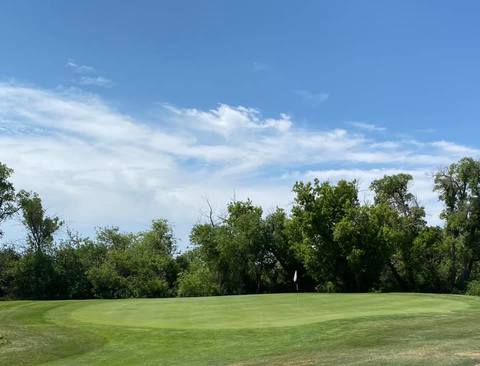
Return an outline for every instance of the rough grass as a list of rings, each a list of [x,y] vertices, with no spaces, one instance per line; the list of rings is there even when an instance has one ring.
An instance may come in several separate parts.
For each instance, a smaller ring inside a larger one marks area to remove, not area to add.
[[[376,294],[349,295],[324,294],[278,295],[217,297],[212,298],[18,302],[0,302],[0,365],[232,365],[243,366],[258,365],[475,365],[480,364],[480,302],[473,297],[438,295]]]

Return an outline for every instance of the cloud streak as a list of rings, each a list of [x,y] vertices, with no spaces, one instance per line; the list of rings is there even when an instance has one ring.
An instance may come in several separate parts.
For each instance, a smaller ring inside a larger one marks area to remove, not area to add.
[[[358,129],[364,130],[372,132],[382,132],[386,131],[386,128],[385,127],[374,125],[376,124],[361,122],[356,121],[353,121],[349,122],[350,125]]]
[[[91,67],[92,66],[82,65],[78,64],[72,60],[71,60],[67,62],[65,66],[74,72],[78,74],[88,74],[95,73],[95,68]]]
[[[96,74],[96,70],[93,66],[81,65],[71,60],[66,63],[65,66],[79,76],[78,79],[73,80],[75,83],[84,86],[94,86],[106,88],[110,88],[114,85],[113,81],[105,77]]]
[[[97,76],[93,77],[84,76],[79,79],[78,84],[83,85],[90,85],[102,87],[111,87],[113,86],[113,82],[109,79],[105,78],[101,76]]]

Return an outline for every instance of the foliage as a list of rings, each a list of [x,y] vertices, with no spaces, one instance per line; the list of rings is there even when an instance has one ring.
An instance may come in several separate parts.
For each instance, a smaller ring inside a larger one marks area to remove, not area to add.
[[[467,287],[466,295],[475,296],[480,296],[480,280],[474,280],[470,282]]]
[[[17,264],[14,273],[14,277],[13,286],[15,295],[19,298],[32,299],[56,299],[60,297],[57,291],[57,285],[60,280],[58,274],[55,270],[53,258],[45,253],[40,252],[38,253],[29,253],[22,257]]]
[[[27,231],[27,242],[31,251],[35,253],[44,253],[51,249],[53,242],[53,236],[60,227],[62,223],[58,217],[50,217],[46,216],[39,194],[23,191],[18,194],[20,208],[21,208],[23,220],[22,221]]]
[[[439,197],[445,204],[441,217],[446,221],[445,232],[451,239],[450,256],[449,280],[451,289],[464,289],[470,279],[475,263],[480,260],[480,162],[470,158],[465,158],[456,163],[450,165],[448,169],[439,171],[435,176],[435,190],[439,192]]]
[[[480,277],[480,161],[465,158],[435,174],[434,188],[444,206],[441,216],[445,223],[443,227],[427,225],[425,211],[411,190],[412,176],[407,174],[385,176],[372,182],[370,188],[374,196],[373,203],[359,203],[357,181],[320,182],[317,178],[310,182],[298,182],[293,186],[294,200],[291,213],[279,208],[267,213],[250,200],[229,202],[224,215],[219,217],[211,211],[207,222],[199,223],[192,228],[190,238],[193,248],[178,254],[173,228],[165,219],[153,220],[149,229],[128,234],[115,227],[99,228],[94,238],[85,238],[68,230],[63,238],[55,240],[63,223],[58,217],[48,215],[39,194],[22,190],[17,194],[10,180],[13,170],[0,163],[0,224],[13,217],[18,210],[26,233],[25,246],[0,246],[0,298],[67,299],[227,295],[294,291],[298,285],[300,291],[341,292],[413,291],[420,292],[457,293],[474,292]],[[295,271],[298,275],[297,283],[292,282]]]
[[[16,197],[14,188],[13,184],[9,180],[14,171],[5,165],[0,162],[0,238],[2,237],[3,233],[1,228],[1,224],[5,221],[11,217],[16,213],[18,209],[16,203]]]
[[[182,297],[203,296],[211,296],[220,294],[220,289],[216,279],[210,268],[202,261],[198,258],[194,258],[186,271],[180,273],[178,281],[178,295]]]
[[[392,252],[387,263],[389,272],[391,275],[391,281],[396,283],[396,287],[404,291],[415,290],[416,286],[415,280],[416,270],[413,254],[413,248],[415,239],[424,228],[426,224],[424,219],[425,215],[424,208],[419,206],[417,199],[408,189],[413,176],[406,174],[399,174],[386,177],[373,181],[370,187],[375,194],[375,205],[387,207],[395,214],[390,216],[386,229],[390,239],[390,247]]]
[[[17,263],[21,257],[19,253],[12,247],[0,247],[0,298],[9,298],[14,296],[13,292],[14,274],[14,270]]]
[[[335,185],[326,182],[321,184],[316,178],[313,183],[296,182],[293,190],[296,195],[294,205],[292,209],[292,224],[298,228],[297,243],[294,244],[301,248],[304,263],[307,270],[317,283],[322,283],[330,281],[341,285],[348,282],[347,259],[334,235],[336,225],[347,215],[350,210],[359,205],[358,198],[358,190],[355,181],[349,182],[342,180]]]

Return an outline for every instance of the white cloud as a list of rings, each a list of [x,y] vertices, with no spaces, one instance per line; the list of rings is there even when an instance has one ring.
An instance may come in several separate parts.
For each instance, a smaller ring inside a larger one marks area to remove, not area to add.
[[[380,142],[376,142],[371,144],[370,146],[373,148],[374,148],[395,149],[400,147],[401,146],[400,143],[392,141],[384,141]]]
[[[61,216],[74,228],[91,233],[95,225],[118,225],[127,230],[143,229],[152,218],[165,217],[173,222],[179,235],[186,239],[190,227],[198,219],[208,196],[220,211],[235,192],[237,199],[251,198],[264,206],[267,211],[278,205],[287,207],[292,201],[291,187],[296,179],[309,179],[315,175],[323,179],[334,179],[341,176],[355,177],[367,182],[380,175],[398,171],[413,172],[420,197],[436,215],[439,207],[431,193],[432,180],[425,175],[457,159],[460,153],[470,153],[478,157],[477,150],[443,141],[420,142],[380,140],[344,129],[325,130],[300,128],[290,116],[264,117],[257,109],[221,104],[210,110],[167,106],[158,118],[147,122],[114,110],[98,97],[76,91],[55,92],[13,83],[0,83],[0,160],[15,169],[14,182],[17,187],[40,192],[51,212]]]
[[[113,86],[113,82],[109,79],[105,78],[101,76],[96,76],[92,77],[88,76],[83,76],[79,79],[78,84],[83,85],[90,85],[102,87],[111,87]]]
[[[454,154],[459,155],[478,155],[480,151],[480,150],[465,146],[456,144],[456,143],[445,141],[436,141],[438,142],[433,142],[432,145],[433,146],[445,151],[445,152]]]
[[[83,65],[79,64],[72,60],[69,60],[65,66],[76,74],[78,74],[78,79],[74,79],[74,83],[85,86],[94,86],[108,88],[114,85],[113,81],[107,78],[102,76],[96,75],[96,69],[91,66]]]
[[[95,68],[85,65],[81,65],[76,63],[72,60],[71,60],[67,62],[65,66],[70,69],[74,72],[80,74],[90,74],[95,72]]]
[[[218,108],[207,111],[202,111],[194,108],[186,109],[182,109],[169,105],[165,105],[166,109],[173,113],[179,123],[183,126],[187,124],[191,129],[202,130],[222,135],[225,137],[230,137],[239,131],[254,130],[265,130],[270,129],[285,132],[289,130],[292,124],[289,115],[283,114],[277,119],[270,118],[266,119],[262,119],[259,111],[252,108],[246,108],[241,106],[233,107],[224,104],[220,104]]]
[[[385,127],[374,125],[376,124],[362,122],[354,121],[350,121],[349,124],[354,127],[360,129],[372,132],[382,132],[386,131],[386,128]]]

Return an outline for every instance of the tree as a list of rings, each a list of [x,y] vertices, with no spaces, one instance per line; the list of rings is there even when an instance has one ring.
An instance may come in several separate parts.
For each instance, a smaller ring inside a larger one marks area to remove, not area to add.
[[[348,213],[352,209],[358,206],[358,189],[355,181],[349,182],[341,180],[335,186],[328,182],[321,183],[316,178],[313,183],[296,182],[293,190],[296,195],[294,205],[292,209],[292,220],[290,231],[295,239],[301,241],[294,244],[302,254],[306,269],[320,286],[328,282],[332,282],[342,288],[348,281],[346,277],[348,264],[347,259],[343,254],[338,242],[334,238],[335,227]]]
[[[347,214],[335,227],[334,236],[335,240],[338,244],[338,249],[346,260],[346,266],[343,279],[343,289],[350,291],[367,291],[380,288],[380,276],[391,254],[391,249],[388,238],[388,230],[384,230],[389,224],[389,216],[393,214],[389,208],[381,205],[370,206],[364,205],[352,209]]]
[[[55,265],[55,269],[60,279],[58,285],[58,291],[61,298],[72,299],[83,299],[92,297],[92,285],[87,276],[88,269],[97,267],[105,256],[105,248],[97,245],[92,241],[75,234],[68,230],[67,235],[55,248],[52,254]]]
[[[161,219],[152,221],[151,229],[143,233],[142,234],[142,240],[145,246],[147,246],[152,250],[156,252],[164,254],[170,256],[174,255],[176,250],[176,240],[173,234],[173,231],[171,227],[165,219]]]
[[[450,239],[450,268],[449,273],[450,284],[452,288],[464,289],[471,276],[474,265],[480,258],[480,162],[471,158],[464,158],[457,163],[451,164],[447,169],[437,172],[435,176],[435,191],[439,192],[439,198],[446,204],[441,216],[446,222],[446,231]]]
[[[449,266],[449,259],[448,255],[449,245],[448,241],[444,238],[444,231],[439,227],[426,227],[415,239],[413,245],[413,259],[415,263],[416,273],[416,281],[419,290],[429,292],[445,292],[449,290],[448,276]]]
[[[272,254],[276,262],[270,274],[271,291],[290,291],[294,288],[293,275],[297,270],[298,279],[301,291],[310,291],[314,289],[313,280],[307,272],[303,261],[302,248],[297,244],[302,241],[297,239],[301,235],[296,229],[291,220],[283,209],[277,208],[274,212],[268,215],[265,219],[265,233],[266,231],[268,249]]]
[[[9,180],[14,171],[0,162],[0,225],[4,222],[11,217],[18,211],[18,207],[16,203],[16,197],[14,188],[13,184]],[[0,226],[0,239],[3,235],[3,233]]]
[[[104,228],[97,231],[96,248],[103,248],[104,253],[101,257],[101,261],[87,270],[87,276],[92,286],[92,290],[95,297],[104,298],[147,297],[165,297],[173,294],[178,274],[178,268],[173,256],[175,248],[175,240],[171,228],[166,220],[154,220],[151,229],[141,233],[123,233],[117,228]]]
[[[201,296],[211,296],[220,294],[220,289],[214,274],[207,264],[201,258],[195,250],[188,252],[188,267],[178,275],[178,296],[184,297]]]
[[[392,216],[389,224],[389,228],[393,253],[391,257],[387,263],[394,279],[401,290],[411,290],[415,288],[415,263],[412,252],[414,240],[425,227],[425,209],[419,205],[416,196],[409,191],[409,185],[413,177],[408,174],[399,174],[395,175],[387,176],[372,182],[370,187],[375,194],[375,205],[385,205],[395,212],[397,216]]]
[[[0,298],[11,297],[13,296],[14,270],[22,256],[12,247],[0,247]]]
[[[27,230],[27,240],[30,250],[35,253],[44,253],[52,248],[53,241],[55,232],[63,225],[62,221],[57,217],[47,217],[40,198],[37,193],[27,192],[22,190],[18,195],[23,218],[22,222]]]
[[[232,201],[227,208],[227,214],[217,224],[211,220],[207,223],[196,225],[192,230],[190,239],[196,246],[198,253],[211,270],[218,283],[221,293],[226,294],[256,293],[272,291],[276,285],[276,279],[281,265],[276,257],[275,253],[280,255],[282,250],[282,235],[284,214],[278,212],[276,217],[272,216],[265,221],[262,209],[248,200],[246,201]]]
[[[18,298],[39,299],[54,299],[60,297],[58,291],[59,276],[55,270],[54,261],[52,257],[43,252],[34,253],[30,252],[22,257],[15,268],[13,286],[14,286],[15,294]]]

